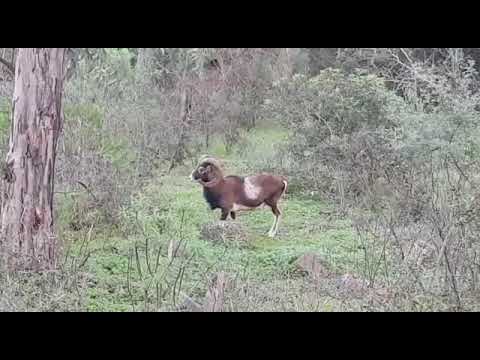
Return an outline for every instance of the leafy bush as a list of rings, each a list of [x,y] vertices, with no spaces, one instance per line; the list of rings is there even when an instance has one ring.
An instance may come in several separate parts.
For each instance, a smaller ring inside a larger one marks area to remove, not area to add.
[[[298,177],[303,177],[306,185],[311,189],[318,188],[329,193],[335,180],[344,181],[346,172],[352,171],[362,164],[362,160],[369,156],[382,157],[382,161],[374,163],[372,157],[368,164],[379,169],[389,162],[385,155],[391,153],[387,139],[395,129],[399,119],[399,114],[408,110],[407,105],[398,97],[386,88],[382,79],[374,75],[347,74],[335,69],[325,69],[317,76],[310,79],[302,75],[296,75],[290,80],[282,81],[275,85],[264,107],[265,115],[283,124],[291,132],[288,151],[293,157],[293,166],[290,170]],[[365,146],[375,145],[375,149],[366,150]],[[370,169],[371,177],[379,176]],[[351,189],[352,183],[346,186]]]
[[[276,84],[265,107],[266,113],[293,131],[293,136],[297,142],[304,143],[306,147],[331,137],[340,136],[353,133],[362,128],[389,127],[393,125],[393,114],[398,111],[394,106],[402,105],[400,100],[387,90],[381,78],[371,75],[346,74],[336,69],[322,70],[319,75],[310,79],[303,75],[296,75],[290,80],[282,81]]]
[[[400,124],[398,133],[401,134],[401,146],[398,150],[402,152],[406,158],[411,161],[428,160],[433,152],[444,155],[449,154],[460,160],[475,160],[480,154],[477,140],[480,130],[480,119],[479,114],[471,112],[469,113],[443,113],[427,114],[421,113],[404,116]]]

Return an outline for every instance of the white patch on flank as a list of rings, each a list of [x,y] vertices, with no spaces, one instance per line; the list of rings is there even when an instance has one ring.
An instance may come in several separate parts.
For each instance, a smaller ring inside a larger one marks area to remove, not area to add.
[[[248,207],[240,204],[234,203],[231,211],[237,212],[235,211],[240,211],[244,210],[244,211],[248,210],[252,210],[255,208]]]
[[[253,177],[246,177],[244,181],[244,187],[245,195],[248,199],[253,200],[257,199],[259,196],[261,191],[261,187],[255,184],[254,181]]]
[[[282,196],[286,193],[288,185],[288,182],[285,180],[282,181],[284,185],[284,189],[282,193]]]

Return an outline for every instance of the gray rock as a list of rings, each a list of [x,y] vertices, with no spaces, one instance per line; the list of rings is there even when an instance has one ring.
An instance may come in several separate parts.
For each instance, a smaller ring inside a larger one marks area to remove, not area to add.
[[[297,269],[308,274],[310,276],[315,280],[318,280],[322,278],[327,278],[331,276],[333,272],[329,268],[327,262],[323,260],[320,256],[314,253],[306,253],[300,257],[295,261],[295,265]]]

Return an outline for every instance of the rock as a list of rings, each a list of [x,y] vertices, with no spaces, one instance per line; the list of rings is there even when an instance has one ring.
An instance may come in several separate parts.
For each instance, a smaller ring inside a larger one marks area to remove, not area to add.
[[[220,221],[212,223],[204,224],[201,229],[200,235],[203,240],[209,241],[213,243],[220,244],[234,244],[242,246],[247,244],[249,239],[247,232],[244,228],[239,222],[227,221]]]
[[[318,255],[314,253],[307,253],[299,257],[295,262],[295,266],[301,271],[306,273],[314,279],[314,280],[318,280],[322,278],[327,278],[331,276],[333,272],[329,268],[328,264]]]
[[[180,294],[183,298],[183,303],[177,307],[177,311],[192,312],[203,312],[204,310],[202,306],[190,297],[184,293],[180,293]]]

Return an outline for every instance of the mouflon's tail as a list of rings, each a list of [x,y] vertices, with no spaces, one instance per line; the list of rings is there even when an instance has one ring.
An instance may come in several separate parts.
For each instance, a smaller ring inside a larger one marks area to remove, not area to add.
[[[281,196],[283,197],[287,190],[288,184],[288,182],[286,178],[282,176],[281,179],[282,177],[282,181],[284,185],[284,188]]]

